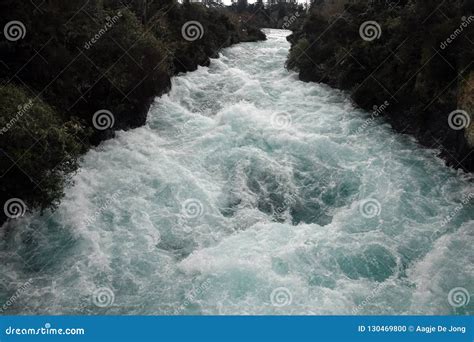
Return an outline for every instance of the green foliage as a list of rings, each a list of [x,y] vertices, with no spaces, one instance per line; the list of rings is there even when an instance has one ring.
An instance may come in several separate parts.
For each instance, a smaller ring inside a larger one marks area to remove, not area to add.
[[[379,2],[368,3],[364,2],[349,3],[342,14],[324,17],[315,6],[300,29],[289,38],[292,46],[287,66],[299,71],[301,80],[324,82],[336,87],[351,91],[353,100],[362,107],[369,110],[388,100],[391,104],[386,111],[393,123],[403,129],[410,123],[410,131],[415,132],[422,141],[432,145],[432,136],[437,137],[451,153],[462,160],[468,153],[464,146],[462,134],[449,128],[447,118],[448,114],[457,108],[460,81],[473,70],[474,49],[471,39],[474,28],[474,22],[460,30],[460,26],[472,13],[468,6],[459,1],[411,0],[397,3]],[[381,28],[380,37],[369,41],[362,39],[359,30],[362,24],[369,21],[376,21]],[[473,169],[473,158],[468,158],[463,162],[467,169]],[[457,30],[459,34],[451,42],[445,43]]]
[[[0,81],[3,86],[0,93],[0,123],[7,126],[15,115],[17,106],[25,103],[29,98],[34,99],[32,108],[1,135],[2,160],[3,176],[0,191],[0,206],[11,197],[22,198],[30,209],[47,207],[58,202],[71,173],[77,168],[77,157],[91,145],[114,136],[114,130],[137,127],[145,123],[148,109],[154,97],[168,91],[171,85],[170,79],[176,72],[193,70],[209,62],[209,57],[216,57],[220,48],[245,40],[262,39],[260,30],[254,37],[234,23],[235,17],[225,9],[211,9],[197,5],[180,5],[172,0],[122,1],[116,0],[85,0],[71,1],[53,0],[38,2],[5,0],[0,3],[0,24],[3,28],[8,21],[20,21],[27,28],[25,37],[16,41],[0,40]],[[198,21],[203,25],[205,34],[200,40],[193,42],[186,41],[181,34],[181,26],[187,21]],[[100,109],[113,113],[114,125],[104,130],[97,129],[93,123],[93,116]],[[0,224],[5,220],[2,215]]]
[[[207,8],[197,4],[188,4],[181,7],[174,6],[166,10],[166,16],[164,12],[158,12],[149,22],[153,34],[164,42],[173,51],[172,58],[172,73],[191,71],[196,69],[198,65],[204,66],[209,64],[209,57],[217,58],[219,50],[232,44],[245,41],[255,41],[265,39],[265,35],[259,30],[245,20],[241,20],[241,16],[238,16],[225,9]],[[193,41],[189,41],[184,38],[182,34],[182,26],[191,21],[198,21],[202,26],[202,37]]]
[[[287,67],[291,69],[297,69],[301,68],[306,69],[311,67],[312,62],[305,52],[309,50],[310,44],[308,40],[304,38],[299,39],[295,45],[293,45],[290,51],[287,62]]]
[[[433,93],[447,86],[455,75],[455,70],[461,71],[466,64],[468,52],[463,50],[469,34],[467,31],[446,50],[440,49],[440,43],[449,37],[459,26],[462,21],[459,2],[449,1],[437,10],[438,1],[413,1],[403,6],[393,7],[386,4],[377,3],[371,6],[364,3],[356,3],[347,7],[344,14],[332,17],[322,17],[316,10],[308,17],[301,29],[292,39],[294,43],[288,64],[289,68],[297,68],[305,79],[319,79],[341,88],[354,90],[354,98],[363,108],[370,108],[395,95],[396,101],[409,106],[424,106],[433,98]],[[359,28],[365,21],[375,21],[381,26],[381,38],[371,41],[364,41],[359,34]],[[299,39],[306,39],[311,47],[303,49],[304,53],[300,52]],[[415,99],[413,93],[418,94],[421,98]],[[419,77],[411,77],[418,73]],[[457,87],[455,82],[451,88]],[[430,89],[432,93],[425,93]]]
[[[0,185],[0,191],[2,204],[10,198],[21,198],[29,208],[45,208],[52,204],[57,204],[58,199],[62,196],[63,187],[68,182],[70,174],[76,170],[78,156],[85,151],[88,145],[87,140],[89,132],[75,119],[64,122],[55,110],[40,100],[28,96],[26,92],[18,87],[11,85],[0,87],[0,145],[2,149],[0,168],[0,172],[3,176]]]
[[[247,1],[238,1],[232,3],[231,10],[239,15],[245,21],[246,21],[254,26],[262,28],[273,28],[293,30],[298,28],[301,24],[305,16],[306,11],[303,5],[292,2],[274,1],[264,6],[262,1],[258,1],[252,4],[248,4]]]

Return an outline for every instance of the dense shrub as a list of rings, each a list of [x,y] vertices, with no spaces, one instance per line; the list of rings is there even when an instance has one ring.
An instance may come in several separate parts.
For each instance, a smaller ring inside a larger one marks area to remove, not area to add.
[[[0,172],[2,179],[0,186],[0,199],[3,204],[10,198],[19,198],[26,203],[27,207],[44,209],[51,204],[57,204],[58,199],[62,196],[63,187],[69,180],[68,176],[77,169],[77,157],[87,149],[88,145],[87,140],[89,132],[76,120],[63,121],[55,110],[40,100],[29,96],[25,91],[15,86],[7,85],[0,88],[0,144],[1,148],[0,163]],[[3,220],[6,216],[2,209],[1,214]]]
[[[3,29],[8,22],[19,21],[25,28],[25,35],[20,39],[7,40],[5,35],[0,41],[0,129],[9,124],[16,112],[17,107],[32,99],[32,108],[7,130],[2,130],[0,146],[3,151],[1,169],[3,173],[0,190],[1,205],[11,198],[21,198],[30,209],[47,207],[60,199],[63,187],[77,166],[77,157],[91,145],[113,136],[115,130],[133,128],[144,124],[149,107],[154,97],[170,90],[170,77],[178,72],[193,70],[199,65],[206,65],[210,57],[215,57],[220,48],[241,41],[264,39],[261,32],[251,27],[247,30],[233,22],[232,14],[224,9],[210,9],[197,5],[181,5],[172,0],[125,1],[113,0],[82,0],[74,1],[52,0],[40,2],[5,0],[0,3],[0,24]],[[199,21],[205,29],[204,37],[196,42],[187,41],[182,37],[181,27],[187,21]],[[110,111],[112,118],[103,128],[94,121],[94,113],[103,110]],[[0,225],[6,217],[0,216]]]
[[[473,146],[468,146],[463,131],[455,131],[448,126],[448,114],[461,106],[459,99],[463,80],[468,79],[473,70],[474,48],[470,40],[474,31],[474,23],[466,25],[451,43],[443,44],[473,13],[465,1],[449,0],[441,2],[431,0],[412,0],[396,2],[349,3],[341,14],[324,17],[315,5],[299,31],[289,38],[292,46],[287,64],[289,68],[298,70],[302,80],[328,83],[333,86],[351,91],[353,100],[363,108],[370,110],[386,101],[391,102],[386,114],[395,127],[414,134],[424,143],[430,146],[442,144],[449,162],[455,166],[474,170],[474,158],[470,154]],[[367,21],[376,21],[380,26],[380,38],[369,41],[362,39],[358,29]],[[471,112],[474,108],[463,108]]]

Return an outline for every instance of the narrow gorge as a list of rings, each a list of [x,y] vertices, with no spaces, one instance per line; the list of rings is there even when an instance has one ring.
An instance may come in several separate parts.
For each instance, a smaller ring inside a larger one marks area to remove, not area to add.
[[[382,118],[355,106],[349,94],[320,83],[304,83],[296,72],[285,69],[289,47],[290,30],[265,30],[268,40],[242,43],[223,49],[219,59],[211,59],[209,66],[173,78],[170,92],[154,98],[144,126],[125,131],[89,150],[80,162],[79,168],[56,211],[33,212],[4,224],[0,241],[1,272],[0,302],[4,302],[27,283],[27,287],[8,308],[8,314],[414,314],[474,314],[473,302],[463,306],[452,305],[451,290],[460,288],[473,293],[473,175],[445,166],[436,149],[426,149],[411,136],[398,133]]]

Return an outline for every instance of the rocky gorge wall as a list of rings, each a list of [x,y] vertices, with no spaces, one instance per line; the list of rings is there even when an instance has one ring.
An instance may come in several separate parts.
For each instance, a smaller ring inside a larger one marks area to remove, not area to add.
[[[449,165],[469,171],[474,171],[473,107],[474,47],[472,40],[474,29],[473,3],[466,1],[447,1],[443,2],[410,0],[412,1],[381,1],[369,3],[365,1],[346,4],[342,12],[326,17],[315,4],[301,27],[288,38],[293,45],[286,66],[299,71],[300,79],[305,81],[322,82],[349,92],[357,105],[379,116],[384,116],[397,131],[414,135],[424,145],[431,148],[439,148],[443,157]],[[388,103],[382,112],[377,110],[383,103]]]
[[[66,1],[52,0],[40,3],[8,0],[0,4],[0,24],[5,33],[0,42],[0,173],[2,177],[0,185],[0,202],[2,206],[11,205],[12,211],[0,210],[0,225],[9,217],[21,216],[26,210],[54,208],[62,197],[64,187],[70,182],[71,176],[78,167],[79,159],[90,147],[114,136],[115,131],[139,127],[146,122],[148,110],[154,98],[168,91],[171,86],[170,78],[177,73],[195,70],[200,65],[209,65],[209,58],[216,58],[220,49],[235,43],[265,39],[265,35],[257,28],[224,8],[215,9],[191,4],[182,5],[172,0],[152,1]]]

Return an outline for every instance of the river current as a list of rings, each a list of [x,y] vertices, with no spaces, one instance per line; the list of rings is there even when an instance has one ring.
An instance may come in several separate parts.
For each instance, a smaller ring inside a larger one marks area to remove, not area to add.
[[[296,73],[283,68],[289,50],[288,31],[268,30],[266,42],[244,43],[223,50],[219,59],[213,59],[210,66],[174,78],[171,92],[155,100],[144,127],[116,134],[116,138],[105,142],[85,155],[80,168],[57,211],[26,216],[7,224],[0,239],[0,303],[7,303],[2,310],[11,314],[474,314],[474,269],[474,236],[473,184],[470,176],[446,167],[436,155],[438,151],[421,148],[413,138],[397,133],[377,115],[355,108],[347,94],[322,84],[300,82]]]

